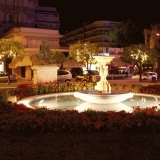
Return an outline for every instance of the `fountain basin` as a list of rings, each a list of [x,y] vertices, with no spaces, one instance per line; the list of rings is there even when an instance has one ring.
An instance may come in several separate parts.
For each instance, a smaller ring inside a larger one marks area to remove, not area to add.
[[[78,91],[74,93],[74,96],[81,99],[82,100],[90,103],[103,104],[119,103],[129,98],[132,98],[133,96],[134,95],[130,92],[128,92],[121,90],[114,90],[110,92],[112,93],[104,93],[98,92],[95,90],[81,90],[83,91]]]
[[[30,108],[34,108],[33,109],[45,107],[52,110],[56,109],[69,110],[76,110],[79,112],[83,112],[89,109],[95,110],[98,111],[118,111],[116,112],[123,110],[127,112],[132,112],[134,107],[140,106],[142,108],[157,106],[159,110],[160,108],[160,96],[158,95],[149,94],[137,93],[133,93],[133,97],[125,100],[124,101],[119,103],[105,104],[99,104],[86,102],[74,96],[75,92],[70,92],[66,93],[53,93],[42,95],[38,95],[30,97],[27,97],[17,102],[19,104],[23,104]]]

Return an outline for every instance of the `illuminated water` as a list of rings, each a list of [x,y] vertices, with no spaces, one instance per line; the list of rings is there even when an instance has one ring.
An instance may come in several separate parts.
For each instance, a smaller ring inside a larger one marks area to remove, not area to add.
[[[105,111],[112,110],[117,111],[124,110],[128,112],[132,112],[134,106],[135,107],[139,106],[142,108],[150,107],[155,106],[159,107],[160,103],[160,96],[143,94],[134,94],[134,96],[120,103],[104,104],[99,104],[89,103],[82,100],[78,98],[74,97],[74,93],[72,92],[68,93],[49,94],[43,95],[27,98],[20,101],[17,103],[23,103],[27,106],[29,107],[36,108],[45,107],[51,109],[73,110],[77,110],[80,112],[90,109],[100,111]]]

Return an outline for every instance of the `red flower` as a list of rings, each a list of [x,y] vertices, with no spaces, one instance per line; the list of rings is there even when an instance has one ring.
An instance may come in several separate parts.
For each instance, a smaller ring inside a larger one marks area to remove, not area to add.
[[[27,108],[23,103],[21,103],[17,105],[19,106],[17,107],[23,108]]]

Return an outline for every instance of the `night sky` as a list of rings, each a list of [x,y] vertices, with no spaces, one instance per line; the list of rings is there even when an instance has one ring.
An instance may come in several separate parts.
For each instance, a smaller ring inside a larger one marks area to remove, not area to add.
[[[157,0],[155,0],[149,1],[151,0],[141,2],[141,0],[129,0],[128,2],[125,0],[109,0],[111,1],[99,0],[95,1],[85,0],[77,1],[79,0],[39,0],[39,5],[41,6],[45,6],[56,7],[57,10],[59,14],[60,24],[60,33],[63,34],[67,31],[71,31],[75,29],[79,28],[83,26],[83,23],[91,23],[95,21],[99,21],[103,20],[108,21],[124,21],[130,18],[131,19],[135,22],[142,28],[146,28],[150,29],[151,24],[156,24],[160,23],[160,5],[159,5]]]

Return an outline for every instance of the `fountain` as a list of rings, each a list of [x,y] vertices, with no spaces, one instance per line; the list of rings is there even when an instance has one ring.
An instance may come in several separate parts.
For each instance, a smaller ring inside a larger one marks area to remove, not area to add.
[[[79,98],[75,97],[73,92],[67,92],[65,93],[53,93],[41,95],[31,96],[33,97],[27,97],[23,99],[18,101],[17,103],[20,104],[22,103],[26,105],[27,107],[35,109],[36,108],[40,108],[45,107],[51,110],[59,109],[64,110],[77,110],[78,112],[82,112],[87,110],[89,109],[99,111],[120,111],[122,110],[128,112],[132,112],[134,107],[140,106],[142,108],[157,106],[159,109],[160,97],[159,95],[154,95],[139,93],[133,93],[133,97],[127,99],[122,102],[118,103],[101,104],[85,102]]]
[[[133,96],[134,95],[130,92],[122,91],[123,90],[118,91],[112,90],[111,87],[106,78],[108,74],[108,68],[107,64],[111,64],[109,63],[116,57],[112,56],[94,56],[97,62],[100,66],[100,76],[101,78],[99,82],[97,82],[97,83],[94,90],[84,90],[75,92],[74,96],[81,99],[82,100],[91,103],[101,104],[118,103],[123,101],[129,98],[132,98]]]
[[[22,103],[26,105],[27,107],[32,108],[38,108],[45,107],[49,109],[75,110],[82,112],[89,109],[101,111],[109,111],[113,110],[115,111],[119,111],[123,110],[127,112],[132,112],[134,107],[140,106],[142,108],[157,106],[159,107],[160,97],[160,96],[156,95],[150,95],[146,94],[134,93],[123,91],[112,90],[111,87],[106,78],[108,73],[108,67],[105,65],[110,63],[110,61],[115,57],[107,56],[97,56],[95,57],[100,67],[100,74],[101,78],[99,82],[97,82],[94,90],[90,90],[78,91],[74,93],[73,92],[63,93],[55,93],[42,95],[38,95],[30,97],[27,97],[17,102],[18,104]]]

